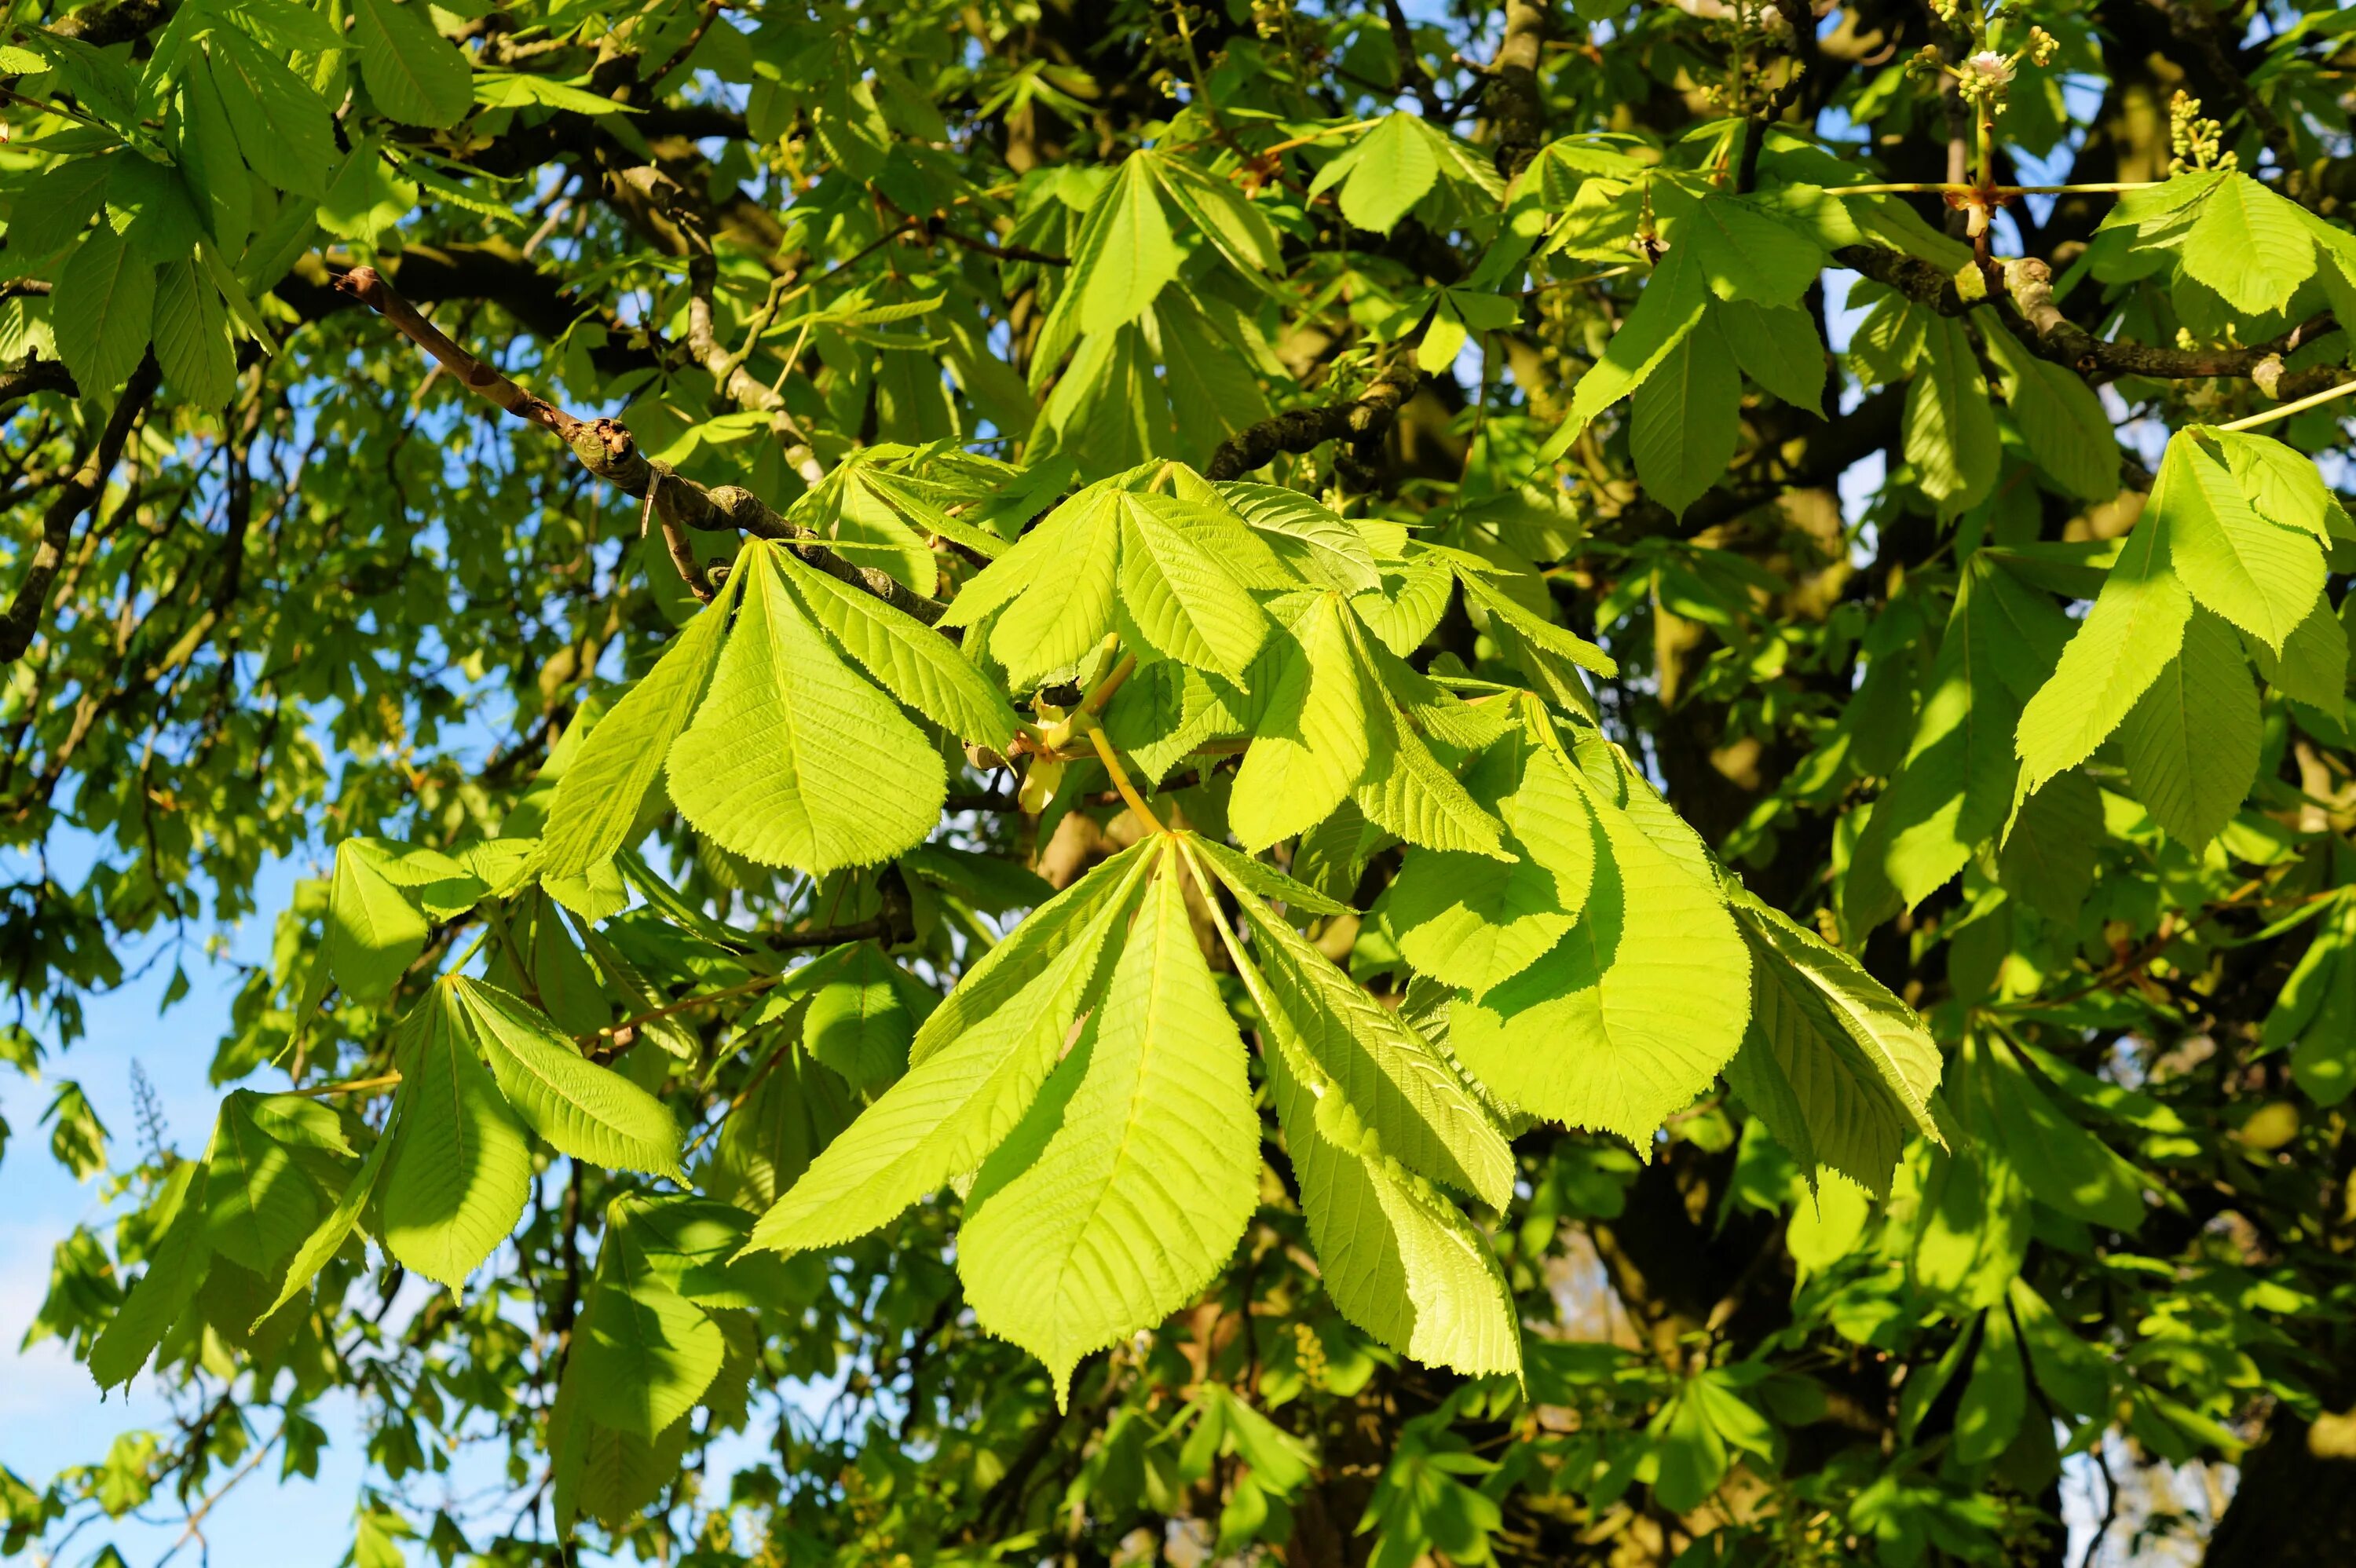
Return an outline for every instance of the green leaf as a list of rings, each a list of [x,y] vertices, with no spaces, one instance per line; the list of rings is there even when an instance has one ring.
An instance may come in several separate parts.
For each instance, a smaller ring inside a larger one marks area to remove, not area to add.
[[[875,1230],[957,1176],[973,1171],[1012,1130],[1061,1054],[1074,1022],[1094,990],[1108,946],[1125,921],[1141,881],[1158,858],[1141,855],[1099,884],[1082,926],[1058,922],[1033,937],[1033,950],[1044,962],[1018,968],[1019,984],[993,986],[980,965],[959,989],[995,990],[995,1005],[981,1012],[964,1012],[955,992],[919,1034],[909,1071],[815,1158],[795,1186],[756,1223],[748,1246],[787,1253],[836,1245]],[[927,1050],[924,1036],[946,1017],[955,1021]],[[1023,938],[1019,933],[991,955],[996,957]]]
[[[278,1291],[269,1306],[254,1317],[252,1331],[259,1331],[262,1324],[302,1292],[339,1250],[355,1227],[374,1189],[393,1145],[402,1101],[396,1096],[394,1113],[330,1211],[305,1238],[290,1261]]]
[[[2238,809],[2255,778],[2262,738],[2259,699],[2238,639],[2222,620],[2198,609],[2185,629],[2181,646],[2128,715],[2121,732],[2129,777],[2154,820],[2173,837],[2197,849],[2217,835]]]
[[[1638,301],[1608,344],[1602,356],[1577,382],[1570,411],[1534,460],[1533,467],[1545,467],[1558,461],[1596,416],[1642,384],[1702,318],[1710,295],[1699,263],[1690,261],[1687,248],[1674,247],[1659,261]]]
[[[1753,993],[1750,1032],[1726,1072],[1729,1082],[1805,1169],[1823,1164],[1842,1172],[1876,1195],[1886,1195],[1902,1146],[1914,1133],[1941,1142],[1929,1105],[1943,1072],[1940,1053],[1914,1013],[1864,970],[1856,960],[1745,893],[1734,904],[1734,915],[1751,950]]]
[[[1154,1325],[1201,1293],[1233,1252],[1258,1200],[1258,1136],[1241,1042],[1195,940],[1173,859],[1166,856],[1097,1011],[1063,1070],[1074,1079],[1058,1121],[1030,1118],[1043,1140],[1033,1159],[980,1196],[959,1233],[958,1270],[980,1326],[1028,1349],[1048,1366],[1062,1406],[1080,1357]]]
[[[667,1107],[623,1074],[591,1062],[538,1008],[502,990],[460,976],[444,982],[454,1018],[464,1019],[508,1102],[523,1121],[557,1150],[602,1167],[644,1171],[680,1179],[680,1130]]]
[[[1965,1465],[1985,1464],[1994,1459],[2010,1445],[2019,1429],[2028,1404],[2025,1370],[2009,1314],[2001,1303],[1983,1312],[1981,1340],[1971,1377],[1965,1388],[1954,1419],[1954,1458]]]
[[[1300,1048],[1286,1043],[1263,1053],[1324,1291],[1349,1321],[1392,1349],[1423,1362],[1475,1377],[1496,1373],[1518,1375],[1522,1365],[1519,1328],[1512,1296],[1487,1241],[1443,1195],[1393,1157],[1347,1146],[1321,1131],[1325,1098],[1345,1099],[1338,1086],[1312,1070]],[[1269,990],[1262,980],[1253,990],[1264,1017],[1283,1017],[1259,997]],[[1259,977],[1244,965],[1248,984]]]
[[[1825,264],[1826,255],[1811,238],[1764,208],[1743,197],[1706,187],[1698,195],[1677,178],[1655,176],[1648,188],[1672,249],[1687,249],[1713,294],[1722,301],[1747,300],[1774,308],[1796,305]]]
[[[1998,370],[2003,395],[2039,471],[2071,496],[2094,503],[2111,499],[2120,489],[2119,455],[2110,418],[2092,386],[2070,368],[2035,357],[2002,325],[1985,319],[1978,323],[1983,342]]]
[[[957,598],[941,624],[972,624],[978,617],[963,613],[968,603],[1012,601],[990,633],[990,653],[1004,666],[1011,687],[1020,691],[1076,663],[1114,628],[1119,603],[1122,501],[1118,491],[1094,487],[1070,499],[984,571]]]
[[[1333,812],[1365,777],[1383,737],[1368,709],[1387,700],[1370,688],[1346,622],[1350,613],[1336,592],[1321,593],[1290,627],[1279,630],[1277,673],[1230,795],[1229,824],[1239,842],[1252,853],[1307,829]]]
[[[1349,594],[1380,590],[1382,575],[1366,534],[1310,496],[1296,491],[1258,484],[1230,482],[1215,485],[1217,493],[1276,552],[1278,557],[1306,581]]]
[[[2182,433],[2171,438],[2148,506],[2164,509],[2171,568],[2194,599],[2279,653],[2286,638],[2309,611],[2325,584],[2325,563],[2317,539],[2304,531],[2268,519],[2253,508],[2230,466],[2196,434]]]
[[[2215,291],[2234,309],[2252,315],[2286,309],[2298,287],[2317,268],[2315,251],[2297,206],[2237,171],[2226,175],[2201,204],[2199,213],[2183,240],[2180,253],[2183,272]]]
[[[1653,498],[1677,518],[1723,475],[1733,456],[1740,430],[1740,382],[1733,355],[1708,314],[1658,363],[1633,392],[1629,444],[1643,486]]]
[[[1973,849],[2002,827],[2019,771],[2012,742],[2022,706],[2018,692],[2034,689],[2050,676],[2072,627],[2045,597],[2029,591],[1982,553],[1966,563],[1905,763],[1875,805],[1852,857],[1841,893],[1843,919],[1853,933],[1868,931],[1902,908],[1912,908],[1963,869]]]
[[[1979,369],[1968,336],[1960,323],[1940,315],[1928,318],[1923,356],[1910,384],[1903,414],[1904,453],[1915,471],[1916,483],[1944,517],[1952,517],[1976,505],[1988,493],[1997,476],[2000,444],[1986,380]]]
[[[216,27],[207,36],[210,73],[246,162],[266,185],[316,200],[326,195],[329,170],[340,160],[327,106],[278,59],[237,27]]]
[[[2258,643],[2250,649],[2260,674],[2280,693],[2331,714],[2337,714],[2345,699],[2350,659],[2349,643],[2326,595],[2319,595],[2318,601],[2286,640],[2279,658]]]
[[[586,1413],[606,1426],[648,1439],[659,1436],[687,1413],[718,1374],[725,1349],[721,1331],[705,1312],[685,1298],[652,1264],[637,1238],[631,1200],[624,1198],[609,1205],[607,1235],[571,1354],[579,1370],[578,1395]]]
[[[1386,905],[1403,955],[1413,966],[1477,997],[1527,967],[1568,933],[1592,886],[1600,828],[1564,763],[1544,749],[1533,749],[1520,765],[1523,776],[1499,807],[1514,828],[1505,847],[1520,859],[1509,862],[1472,855],[1418,849],[1407,854]],[[1495,766],[1513,767],[1515,760],[1498,757]],[[1490,770],[1494,752],[1479,765]]]
[[[1625,811],[1590,793],[1609,856],[1600,859],[1584,912],[1551,955],[1477,1001],[1461,1000],[1452,1011],[1451,1045],[1462,1064],[1503,1099],[1546,1119],[1617,1133],[1647,1157],[1659,1125],[1705,1090],[1740,1045],[1751,1007],[1750,955],[1714,887],[1701,881],[1659,849]]]
[[[1119,496],[1122,515],[1119,609],[1150,645],[1170,658],[1240,681],[1269,634],[1270,621],[1235,575],[1232,564],[1212,552],[1217,535],[1192,527],[1201,511],[1172,497],[1123,493]]]
[[[88,1367],[102,1392],[127,1383],[142,1370],[167,1331],[187,1308],[204,1281],[211,1256],[205,1207],[198,1189],[206,1174],[206,1162],[181,1160],[172,1171],[154,1209],[156,1237],[144,1272],[88,1351]]]
[[[2066,927],[2075,923],[2078,911],[2093,883],[2097,848],[2104,837],[2101,790],[2084,773],[2073,771],[2057,776],[2020,804],[1999,854],[1999,881],[2008,891]]]
[[[1005,699],[946,637],[877,598],[804,563],[789,548],[776,554],[802,606],[863,668],[897,699],[957,737],[997,748],[1009,744],[1020,722]]]
[[[155,299],[155,267],[141,258],[126,240],[103,225],[89,233],[70,255],[59,276],[49,306],[59,355],[85,396],[100,397],[122,386],[140,363],[147,347]]]
[[[1339,205],[1342,215],[1355,229],[1387,234],[1431,190],[1440,173],[1438,156],[1418,116],[1398,112],[1384,117],[1344,155],[1322,169],[1310,192],[1313,196],[1341,180]]]
[[[1971,1085],[1985,1111],[1987,1132],[1999,1139],[2006,1159],[2019,1173],[2033,1198],[2064,1213],[2110,1229],[2130,1232],[2139,1228],[2147,1210],[2141,1195],[2144,1183],[2136,1169],[2094,1136],[2064,1115],[2036,1084],[2004,1040],[1986,1034],[1973,1042],[1976,1052]]]
[[[1746,299],[1716,303],[1709,311],[1740,369],[1763,389],[1788,403],[1820,415],[1827,371],[1826,350],[1811,315],[1797,307],[1769,307]]]
[[[381,1241],[391,1255],[410,1269],[455,1291],[512,1231],[529,1198],[532,1168],[527,1132],[469,1045],[444,981],[423,997],[403,1024],[395,1054],[402,1077],[398,1133],[383,1178]]]
[[[1494,1122],[1449,1062],[1399,1015],[1378,1003],[1287,923],[1275,917],[1200,839],[1185,840],[1237,895],[1238,911],[1255,938],[1255,965],[1269,980],[1280,1019],[1318,1078],[1332,1082],[1362,1125],[1349,1141],[1361,1153],[1379,1152],[1416,1173],[1502,1209],[1510,1197],[1515,1169],[1511,1153]]]
[[[155,355],[169,389],[190,402],[207,409],[225,408],[233,393],[236,365],[227,316],[220,297],[209,282],[199,279],[192,259],[166,262],[157,270],[153,317]]]
[[[919,1064],[994,1011],[1056,961],[1063,948],[1110,904],[1121,904],[1137,889],[1136,875],[1161,854],[1164,846],[1159,838],[1149,838],[1108,859],[1025,917],[1007,936],[970,964],[954,989],[925,1020],[910,1048],[910,1064]]]
[[[735,571],[715,598],[689,622],[648,674],[629,689],[588,733],[558,778],[541,839],[542,874],[558,878],[583,876],[629,846],[661,785],[664,760],[703,701],[721,657],[723,644],[746,574]]]
[[[2023,1279],[2016,1278],[2009,1285],[2008,1298],[2020,1342],[2039,1388],[2057,1408],[2083,1417],[2101,1413],[2110,1406],[2111,1382],[2109,1366],[2102,1353],[2064,1325],[2041,1296]]]
[[[1180,257],[1147,160],[1133,158],[1123,165],[1091,208],[1074,258],[1070,288],[1078,300],[1078,330],[1087,335],[1108,334],[1140,315],[1177,273]]]
[[[854,1089],[879,1090],[905,1071],[917,1021],[909,1006],[897,968],[874,943],[851,945],[836,973],[813,994],[804,1021],[804,1045],[813,1057],[843,1076]]]
[[[210,71],[201,61],[192,61],[179,80],[177,101],[177,122],[172,147],[182,176],[194,195],[209,232],[220,247],[233,254],[241,252],[252,229],[252,181],[240,153],[236,134]],[[12,250],[16,241],[12,229]]]
[[[2018,789],[2021,796],[2034,795],[2050,780],[2085,761],[2122,721],[2178,650],[2191,613],[2191,599],[2169,568],[2169,517],[2162,493],[2156,491],[2111,569],[2092,610],[2065,646],[2052,677],[2028,700],[2016,732],[2016,748],[2023,764]]]
[[[204,1203],[211,1252],[264,1276],[298,1249],[316,1221],[318,1206],[316,1189],[288,1147],[257,1122],[252,1113],[261,1097],[249,1090],[231,1093],[221,1105],[207,1168]]]
[[[666,763],[672,797],[691,824],[721,847],[764,865],[789,865],[815,875],[854,865],[873,864],[925,839],[937,820],[946,794],[946,773],[939,755],[892,702],[843,663],[792,597],[766,541],[749,541],[735,570],[747,577],[742,605],[694,722],[672,745]]]
[[[373,1002],[388,998],[412,963],[423,953],[428,933],[426,921],[386,871],[390,857],[380,840],[354,838],[337,845],[326,925],[325,957],[337,985],[356,1001]]]
[[[1272,225],[1228,180],[1203,171],[1182,157],[1150,149],[1142,155],[1165,194],[1193,228],[1241,273],[1279,271],[1281,263],[1280,246]]]
[[[2203,445],[2212,443],[2222,451],[2240,490],[2253,510],[2275,524],[2309,533],[2328,549],[2336,539],[2356,535],[2337,496],[2324,482],[2314,460],[2278,441],[2249,432],[2217,430],[2203,432]]]
[[[361,74],[371,97],[386,116],[406,124],[434,128],[453,126],[465,117],[474,102],[470,61],[459,48],[436,32],[423,5],[413,0],[351,0]]]

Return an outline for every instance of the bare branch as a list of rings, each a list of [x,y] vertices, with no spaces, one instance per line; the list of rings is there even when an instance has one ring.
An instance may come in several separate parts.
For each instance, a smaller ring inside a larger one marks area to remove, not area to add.
[[[431,325],[372,268],[361,266],[337,281],[337,289],[365,304],[430,354],[471,390],[523,420],[559,434],[585,470],[641,501],[654,490],[652,505],[666,524],[707,531],[734,530],[790,544],[805,561],[930,625],[947,606],[912,592],[882,571],[855,565],[826,547],[811,530],[790,521],[749,491],[735,485],[707,486],[653,463],[639,451],[628,428],[614,419],[584,421],[527,391],[455,344]]]
[[[77,519],[100,497],[134,425],[145,413],[157,388],[161,373],[152,353],[134,369],[96,444],[45,511],[41,531],[24,577],[5,613],[0,615],[0,663],[13,663],[23,656],[37,635],[51,585],[62,563]]]

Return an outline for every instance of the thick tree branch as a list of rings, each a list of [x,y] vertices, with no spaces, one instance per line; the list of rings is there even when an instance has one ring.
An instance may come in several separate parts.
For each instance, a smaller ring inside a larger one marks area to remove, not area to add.
[[[2281,357],[2331,328],[2329,316],[2319,317],[2273,342],[2239,348],[2179,349],[2099,338],[2068,319],[2052,301],[2050,267],[2036,257],[2001,262],[2004,296],[1989,301],[1964,299],[1954,279],[1932,264],[1891,249],[1859,245],[1836,251],[1835,261],[1948,316],[1962,316],[1982,303],[1994,304],[2009,326],[2038,357],[2101,380],[2130,376],[2157,379],[2242,379],[2254,381],[2272,397],[2286,400],[2336,385],[2343,379],[2334,367],[2318,367],[2294,373],[2281,373]]]
[[[1235,432],[1215,451],[1204,472],[1211,481],[1233,480],[1263,466],[1283,453],[1304,453],[1331,440],[1346,439],[1356,444],[1376,440],[1387,430],[1421,379],[1412,365],[1387,369],[1362,396],[1350,401],[1286,411]]]
[[[654,508],[668,522],[703,531],[734,530],[790,544],[805,561],[929,624],[937,619],[947,606],[914,592],[880,570],[857,566],[826,547],[813,532],[786,518],[748,490],[734,485],[706,486],[654,463],[640,453],[627,426],[609,419],[584,421],[524,389],[451,341],[395,292],[373,268],[360,267],[337,281],[337,289],[369,306],[451,371],[468,389],[523,420],[560,435],[584,468],[633,497],[644,500],[652,490]]]
[[[51,585],[64,560],[76,521],[101,496],[134,427],[145,413],[157,388],[161,373],[152,353],[134,371],[92,450],[55,497],[44,514],[40,537],[35,545],[26,573],[5,613],[0,615],[0,663],[13,663],[24,656],[37,632]]]
[[[1511,181],[1534,159],[1546,140],[1546,112],[1537,78],[1540,49],[1547,27],[1547,6],[1542,0],[1506,0],[1505,35],[1491,66],[1492,78],[1483,103],[1497,134],[1494,160],[1500,173]]]

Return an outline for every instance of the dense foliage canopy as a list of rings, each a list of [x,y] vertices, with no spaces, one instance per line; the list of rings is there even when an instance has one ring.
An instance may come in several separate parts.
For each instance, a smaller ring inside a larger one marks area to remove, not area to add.
[[[2063,1472],[2238,1463],[2211,1562],[2355,1561],[2356,858],[2343,443],[2356,301],[2355,16],[2321,0],[1856,0],[910,1],[16,0],[0,55],[0,794],[8,1060],[55,1094],[7,1153],[104,1176],[111,1208],[59,1247],[35,1337],[65,1340],[103,1387],[158,1379],[186,1418],[47,1477],[0,1474],[0,1551],[90,1550],[126,1511],[190,1520],[246,1477],[316,1470],[325,1398],[358,1397],[369,1464],[353,1561],[553,1562],[556,1542],[678,1563],[1135,1562],[2062,1563]],[[123,983],[122,949],[261,917],[277,931],[211,1061],[226,1098],[200,1144],[102,1128],[73,1077],[85,997]],[[257,874],[291,856],[320,865],[286,910],[254,908]],[[490,1450],[505,1484],[461,1507],[433,1478]]]

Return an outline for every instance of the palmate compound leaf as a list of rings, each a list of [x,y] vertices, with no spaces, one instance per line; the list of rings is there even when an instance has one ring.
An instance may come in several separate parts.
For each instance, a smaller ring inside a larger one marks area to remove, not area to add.
[[[747,1246],[789,1253],[840,1244],[876,1229],[952,1179],[974,1171],[1020,1121],[1061,1055],[1100,977],[1104,957],[1123,926],[1140,888],[1167,850],[1153,839],[1117,862],[1108,862],[1034,914],[980,963],[920,1029],[908,1072],[809,1163],[799,1179],[756,1223]]]
[[[1508,742],[1494,746],[1476,762],[1466,782],[1475,800],[1500,812],[1512,829],[1505,847],[1519,859],[1509,862],[1459,853],[1418,849],[1408,852],[1387,897],[1387,915],[1410,965],[1476,997],[1526,968],[1567,933],[1585,902],[1595,870],[1595,830],[1591,814],[1565,759],[1545,744]]]
[[[658,1099],[620,1073],[589,1061],[540,1009],[498,988],[457,976],[444,982],[455,1017],[463,1019],[510,1107],[556,1150],[601,1167],[636,1170],[680,1179],[680,1131],[670,1113]]]
[[[382,1179],[382,1242],[392,1256],[412,1270],[455,1290],[513,1229],[529,1197],[532,1166],[527,1130],[474,1051],[445,980],[437,982],[403,1021],[394,1051],[402,1077],[397,1138]]]
[[[980,1327],[1037,1355],[1054,1377],[1059,1406],[1067,1402],[1071,1372],[1082,1357],[1155,1324],[1201,1293],[1235,1249],[1257,1201],[1258,1131],[1241,1040],[1197,944],[1182,888],[1183,862],[1165,850],[1098,1010],[1023,1121],[982,1167],[958,1240],[958,1271]]]
[[[1307,1071],[1334,1085],[1363,1125],[1354,1147],[1379,1151],[1419,1175],[1502,1209],[1510,1199],[1515,1168],[1510,1150],[1494,1119],[1451,1065],[1399,1015],[1379,1004],[1258,896],[1234,854],[1207,838],[1188,835],[1180,839],[1189,856],[1230,889],[1254,944],[1254,965],[1269,982],[1287,1037],[1302,1051]]]
[[[946,773],[938,752],[890,699],[843,662],[793,596],[768,541],[748,541],[735,569],[746,577],[739,616],[723,648],[708,695],[691,727],[672,745],[666,763],[671,795],[691,826],[723,848],[766,866],[790,866],[815,874],[880,861],[922,840],[936,824],[946,795]]]
[[[733,573],[713,600],[688,623],[647,676],[631,688],[585,737],[558,779],[541,837],[541,859],[544,875],[578,878],[630,845],[661,784],[663,761],[702,702],[711,684],[746,574]]]
[[[606,1234],[571,1355],[579,1371],[578,1394],[584,1412],[605,1426],[648,1439],[657,1438],[688,1413],[718,1374],[725,1349],[721,1330],[703,1309],[688,1300],[650,1258],[642,1237],[639,1200],[626,1197],[608,1204]]]
[[[1751,954],[1753,997],[1751,1028],[1726,1072],[1729,1083],[1806,1170],[1827,1165],[1878,1195],[1886,1195],[1903,1144],[1915,1133],[1941,1142],[1929,1106],[1943,1071],[1939,1052],[1914,1012],[1869,975],[1854,959],[1743,891],[1733,901],[1734,916]]]
[[[1003,606],[989,633],[989,652],[1004,667],[1011,688],[1022,691],[1070,667],[1112,634],[1200,669],[1238,677],[1269,632],[1269,621],[1249,592],[1299,587],[1299,580],[1215,488],[1181,464],[1154,462],[1089,485],[1066,501],[968,584],[942,618],[943,626],[971,626]]]
[[[2254,782],[2260,757],[2262,719],[2256,688],[2239,638],[2221,618],[2197,607],[2178,651],[2129,713],[2122,728],[2122,744],[2130,779],[2155,822],[2187,847],[2204,847],[2231,820]]]
[[[1552,951],[1481,999],[1460,998],[1451,1012],[1451,1046],[1464,1067],[1501,1098],[1544,1119],[1617,1133],[1646,1156],[1662,1121],[1707,1089],[1739,1046],[1751,1012],[1751,958],[1716,886],[1673,859],[1627,812],[1582,784],[1601,838],[1592,888],[1580,919]]]
[[[2325,565],[2318,538],[2299,528],[2276,521],[2253,506],[2234,468],[2195,431],[2172,436],[2149,504],[2168,506],[2168,537],[2171,568],[2195,600],[2278,653],[2324,587]]]
[[[2016,798],[2033,796],[2048,781],[2085,761],[2119,725],[2179,646],[2193,608],[2190,596],[2169,567],[2169,477],[2164,472],[2086,616],[2064,648],[2052,676],[2025,704],[2014,743],[2022,763]]]
[[[1365,774],[1387,734],[1369,714],[1387,699],[1368,679],[1348,629],[1349,608],[1337,592],[1317,594],[1278,635],[1278,670],[1262,715],[1236,780],[1229,805],[1229,826],[1247,850],[1255,852],[1315,826],[1343,803]]]

